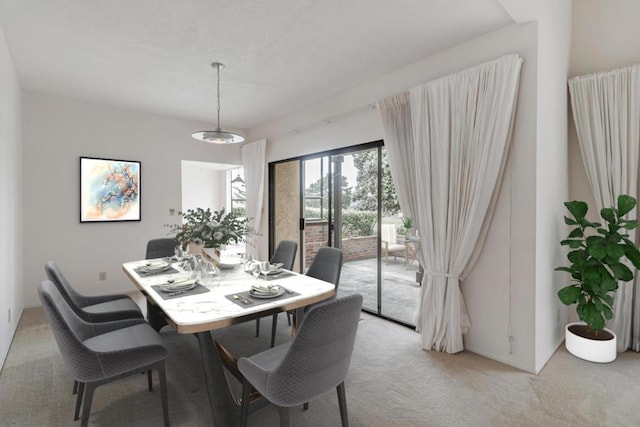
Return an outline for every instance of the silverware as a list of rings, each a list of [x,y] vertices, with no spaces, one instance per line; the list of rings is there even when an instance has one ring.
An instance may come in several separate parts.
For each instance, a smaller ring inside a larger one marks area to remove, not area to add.
[[[241,296],[237,294],[235,294],[231,297],[235,300],[238,300],[247,305],[252,304],[253,302],[253,301]]]
[[[169,292],[168,294],[169,296],[173,296],[181,294],[187,292],[192,289],[184,289],[186,290],[181,290],[173,292]]]

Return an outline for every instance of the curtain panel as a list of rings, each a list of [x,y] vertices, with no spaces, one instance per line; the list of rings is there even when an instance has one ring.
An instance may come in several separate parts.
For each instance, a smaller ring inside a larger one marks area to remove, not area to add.
[[[575,125],[587,177],[591,187],[598,212],[605,207],[614,206],[618,195],[625,194],[638,198],[637,186],[640,137],[640,66],[635,65],[616,70],[575,77],[568,82]],[[620,283],[614,297],[614,316],[608,325],[617,335],[618,351],[623,351],[630,347],[640,352],[640,301],[638,297],[638,274],[632,282]],[[637,219],[637,209],[629,217]]]
[[[266,139],[243,145],[241,149],[242,162],[244,171],[246,190],[246,209],[247,215],[257,232],[262,217],[263,209],[265,170]],[[259,259],[259,235],[254,235],[247,238],[246,254],[255,259]]]
[[[492,214],[505,165],[513,126],[522,59],[517,54],[504,57],[442,78],[411,89],[408,94],[402,94],[380,101],[379,106],[390,165],[402,210],[413,217],[421,238],[419,259],[425,270],[416,320],[417,329],[422,335],[422,348],[453,353],[464,350],[462,335],[471,326],[459,284],[468,274],[479,255]]]

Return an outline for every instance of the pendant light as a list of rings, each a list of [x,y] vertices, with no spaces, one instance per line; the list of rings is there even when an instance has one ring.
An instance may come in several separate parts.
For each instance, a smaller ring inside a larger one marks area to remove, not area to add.
[[[210,65],[217,70],[217,127],[215,131],[199,131],[192,134],[192,137],[197,140],[209,143],[224,144],[239,143],[244,141],[244,137],[237,134],[221,130],[220,125],[220,70],[224,68],[224,64],[218,62],[214,62]]]
[[[245,182],[242,177],[241,177],[239,173],[238,173],[236,177],[231,180],[232,183],[243,183]]]

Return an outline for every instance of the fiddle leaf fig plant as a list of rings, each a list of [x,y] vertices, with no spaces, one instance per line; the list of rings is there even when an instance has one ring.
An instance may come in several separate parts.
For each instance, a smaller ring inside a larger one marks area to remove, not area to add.
[[[637,203],[635,198],[627,195],[620,195],[617,200],[617,206],[601,209],[600,215],[605,224],[587,221],[588,204],[582,201],[564,202],[571,216],[564,216],[565,224],[573,227],[566,239],[561,241],[561,245],[568,246],[570,250],[567,255],[569,266],[556,267],[556,271],[564,271],[571,275],[572,283],[559,291],[558,296],[565,305],[577,304],[576,311],[581,321],[585,322],[590,330],[597,332],[604,329],[606,321],[613,317],[613,293],[618,287],[618,281],[627,282],[633,280],[634,272],[628,267],[629,261],[636,269],[640,269],[640,252],[634,243],[629,238],[629,233],[640,225],[639,221],[622,218],[633,210]]]

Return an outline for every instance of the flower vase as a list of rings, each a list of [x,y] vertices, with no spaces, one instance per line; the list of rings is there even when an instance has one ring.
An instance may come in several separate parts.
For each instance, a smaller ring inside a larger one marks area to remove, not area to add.
[[[220,249],[216,248],[204,247],[201,252],[204,257],[210,262],[214,264],[217,268],[220,268]]]
[[[197,243],[190,242],[188,245],[188,252],[193,255],[201,255],[203,252],[204,244],[195,244]]]

